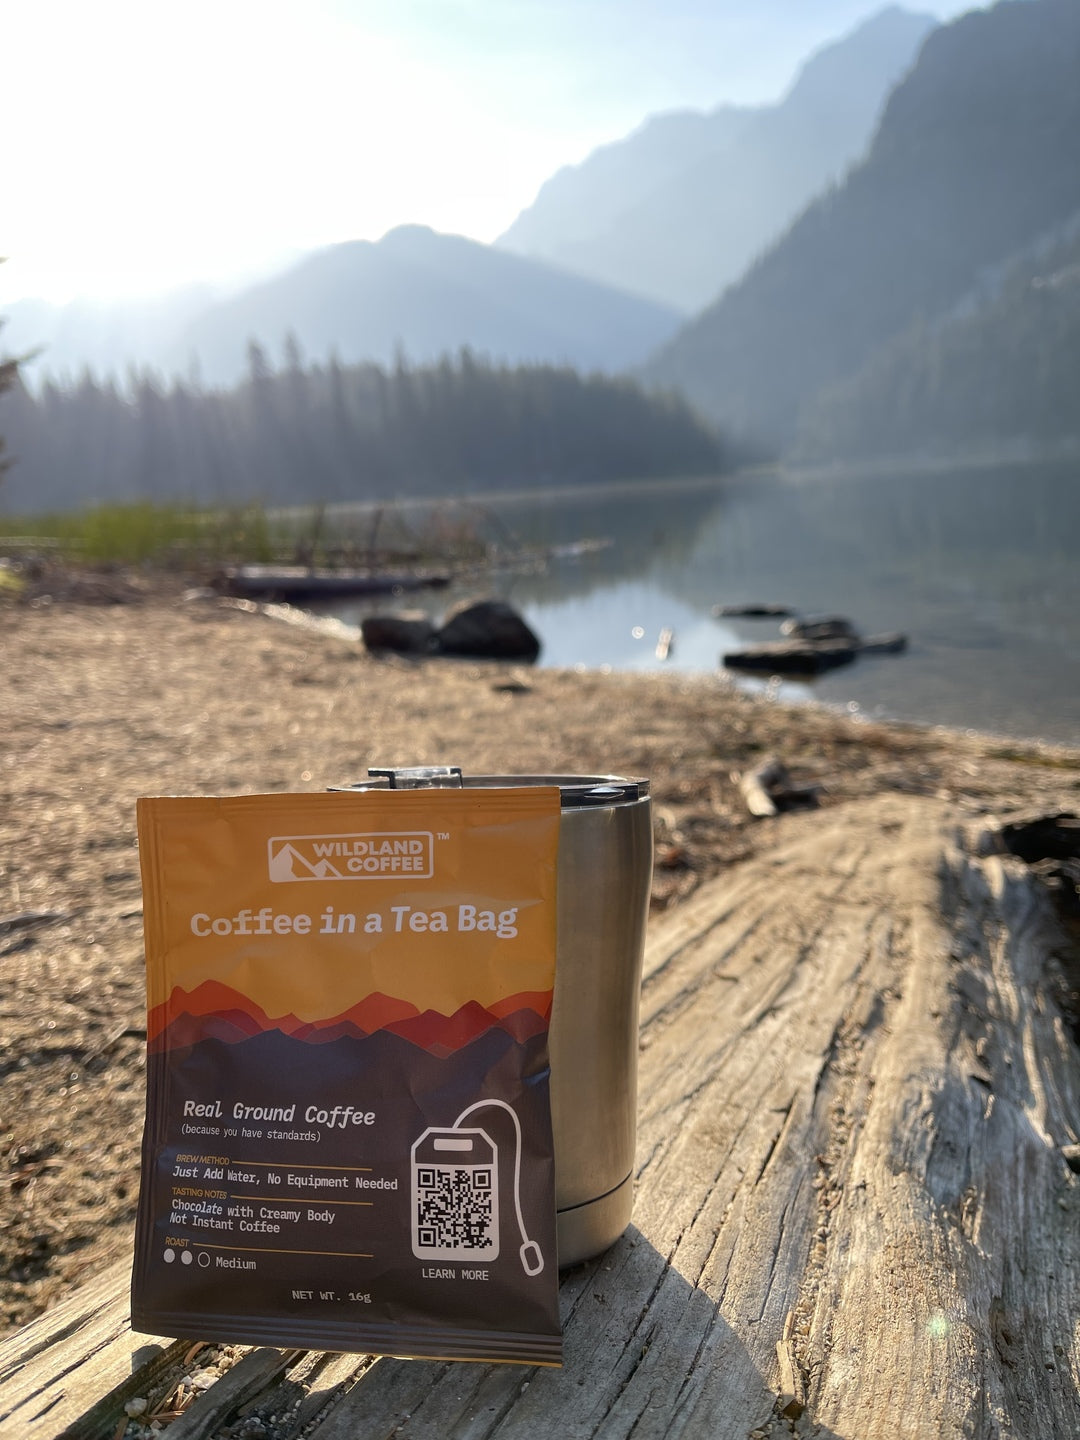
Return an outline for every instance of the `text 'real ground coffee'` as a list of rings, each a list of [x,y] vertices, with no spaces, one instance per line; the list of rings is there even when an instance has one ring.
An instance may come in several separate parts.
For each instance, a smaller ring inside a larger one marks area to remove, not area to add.
[[[547,1041],[555,968],[559,790],[523,788],[146,799],[138,802],[148,977],[148,1092],[132,1300],[133,1328],[178,1337],[430,1357],[560,1364],[554,1178]]]

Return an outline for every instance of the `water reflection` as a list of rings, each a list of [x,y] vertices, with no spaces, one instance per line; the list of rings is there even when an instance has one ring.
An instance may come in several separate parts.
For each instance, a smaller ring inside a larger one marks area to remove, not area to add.
[[[505,572],[486,578],[482,589],[521,608],[543,641],[542,664],[715,671],[722,651],[778,637],[777,622],[712,618],[716,603],[779,602],[806,613],[849,615],[863,633],[901,630],[911,637],[906,655],[866,657],[811,684],[785,684],[780,693],[857,706],[868,713],[1080,744],[1080,468],[1074,464],[834,477],[748,477],[483,503],[506,529],[527,543],[556,547],[585,538],[609,538],[611,546],[553,562],[540,574]],[[665,626],[675,631],[670,659],[656,659],[656,642]],[[445,594],[430,602],[439,611],[447,604]]]

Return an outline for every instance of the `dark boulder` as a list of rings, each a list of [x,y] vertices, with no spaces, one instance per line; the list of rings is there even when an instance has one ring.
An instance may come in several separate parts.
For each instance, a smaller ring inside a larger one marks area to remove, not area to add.
[[[387,651],[403,654],[432,654],[436,648],[435,627],[425,615],[413,613],[366,616],[361,622],[361,631],[366,648],[373,653]]]
[[[451,612],[435,635],[437,648],[441,654],[467,657],[534,661],[540,653],[540,641],[514,608],[502,601],[486,600],[466,604]]]

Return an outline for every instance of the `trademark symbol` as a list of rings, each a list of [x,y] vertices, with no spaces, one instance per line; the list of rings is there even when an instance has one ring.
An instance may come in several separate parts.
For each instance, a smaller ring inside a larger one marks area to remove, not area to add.
[[[437,832],[437,839],[441,841],[446,841],[450,839],[450,835],[449,832]]]

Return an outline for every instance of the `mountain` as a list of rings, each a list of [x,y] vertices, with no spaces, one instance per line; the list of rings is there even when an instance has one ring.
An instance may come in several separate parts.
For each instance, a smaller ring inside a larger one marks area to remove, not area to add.
[[[673,309],[458,236],[441,234],[417,225],[392,230],[380,242],[352,241],[315,252],[283,273],[214,306],[187,325],[173,347],[173,368],[182,372],[197,355],[202,378],[212,384],[229,384],[245,373],[247,344],[252,338],[276,348],[291,333],[306,352],[320,359],[335,351],[341,360],[390,363],[400,350],[417,364],[466,348],[501,361],[566,363],[587,370],[622,370],[639,362],[676,330],[680,317]]]
[[[879,350],[920,319],[931,321],[959,303],[983,270],[1001,264],[1080,208],[1080,6],[1073,0],[1007,0],[991,10],[970,13],[930,34],[911,73],[892,93],[867,160],[838,187],[813,203],[768,254],[701,316],[681,331],[644,369],[647,380],[679,389],[708,416],[767,449],[783,448],[795,433],[800,409],[825,389],[853,375]]]
[[[503,998],[486,1007],[471,999],[448,1016],[375,991],[340,1014],[306,1022],[291,1014],[270,1017],[256,1001],[220,981],[208,979],[189,992],[178,987],[148,1014],[148,1046],[153,1053],[189,1047],[209,1038],[231,1045],[273,1031],[310,1044],[331,1044],[345,1037],[364,1038],[379,1031],[390,1032],[432,1053],[444,1056],[462,1048],[491,1029],[501,1029],[520,1043],[549,1028],[552,992],[523,992]]]
[[[3,349],[11,354],[36,356],[24,369],[29,376],[41,371],[53,376],[77,376],[87,368],[98,374],[124,375],[130,365],[160,365],[174,336],[218,299],[211,286],[191,286],[151,300],[98,303],[82,300],[60,306],[36,299],[19,300],[4,308]]]
[[[1080,453],[1080,412],[1076,383],[1080,372],[1080,215],[1079,211],[1006,265],[987,272],[955,308],[932,323],[919,320],[894,341],[875,352],[855,375],[819,397],[804,414],[796,442],[797,457],[803,461],[984,453]]]
[[[564,168],[545,184],[535,201],[495,243],[505,250],[548,261],[692,312],[713,301],[829,182],[838,178],[865,152],[888,92],[908,68],[936,20],[892,6],[809,59],[781,103],[754,109],[723,106],[705,115],[687,112],[655,117],[626,139],[599,149],[578,166]]]
[[[758,110],[723,105],[707,114],[690,111],[674,112],[651,117],[630,136],[595,150],[581,164],[564,167],[542,186],[535,202],[495,241],[496,246],[526,257],[560,265],[577,273],[608,278],[606,268],[627,214],[648,203],[650,195],[699,164],[712,162],[732,145]],[[696,307],[683,296],[660,295],[668,278],[629,270],[625,279],[626,288],[640,294],[653,294],[685,311]]]

